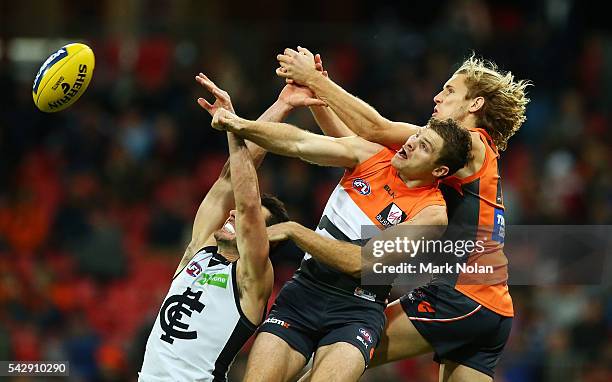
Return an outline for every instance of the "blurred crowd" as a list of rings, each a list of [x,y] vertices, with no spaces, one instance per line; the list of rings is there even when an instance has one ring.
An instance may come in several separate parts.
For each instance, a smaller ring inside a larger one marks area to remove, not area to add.
[[[0,360],[69,360],[72,381],[134,380],[142,360],[145,342],[188,239],[197,206],[216,178],[227,157],[226,135],[210,129],[210,116],[195,103],[198,96],[210,97],[194,82],[194,75],[203,71],[231,95],[237,114],[254,119],[274,101],[284,83],[275,77],[275,55],[288,46],[302,45],[322,54],[324,66],[334,80],[391,119],[425,124],[433,108],[432,98],[460,62],[473,51],[492,60],[518,77],[533,80],[526,123],[511,141],[501,161],[507,224],[612,224],[612,129],[612,39],[609,31],[587,24],[585,10],[569,0],[494,2],[458,0],[412,10],[382,5],[377,9],[344,0],[319,11],[321,18],[294,16],[304,8],[267,2],[270,14],[258,21],[249,20],[258,7],[246,3],[233,17],[225,6],[200,7],[193,2],[152,1],[140,9],[137,34],[103,27],[110,17],[121,12],[121,4],[83,5],[62,1],[69,17],[80,16],[74,30],[57,28],[53,37],[81,36],[96,52],[96,67],[90,88],[71,110],[51,115],[36,111],[29,92],[37,67],[26,67],[31,77],[19,76],[25,70],[4,51],[0,60],[0,312]],[[554,381],[604,382],[612,380],[612,289],[607,279],[603,284],[555,286],[511,286],[516,315],[511,336],[495,378],[507,382]],[[293,219],[313,228],[342,171],[269,155],[259,172],[261,191],[274,193],[286,202]],[[363,381],[437,381],[437,365],[427,356],[366,372]],[[290,244],[274,257],[276,292],[296,269],[302,255]],[[19,36],[17,6],[3,3],[2,46]],[[296,110],[287,121],[300,127],[318,131],[308,110]],[[231,375],[239,380],[246,352],[237,359]]]

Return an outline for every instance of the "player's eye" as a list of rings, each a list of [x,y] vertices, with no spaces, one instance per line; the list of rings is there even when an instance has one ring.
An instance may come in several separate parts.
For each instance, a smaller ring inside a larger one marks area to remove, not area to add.
[[[421,148],[421,149],[426,150],[427,148],[425,144],[423,143],[420,144]]]

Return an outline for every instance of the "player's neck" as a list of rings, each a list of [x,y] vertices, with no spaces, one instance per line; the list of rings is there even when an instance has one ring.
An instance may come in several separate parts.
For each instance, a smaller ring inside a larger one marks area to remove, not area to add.
[[[433,185],[435,184],[435,179],[433,176],[425,178],[417,179],[412,179],[400,173],[399,175],[401,180],[410,188],[420,187],[424,186]]]
[[[468,130],[478,128],[477,123],[476,117],[472,114],[470,114],[464,118],[460,123],[460,126]]]
[[[236,261],[239,257],[239,255],[238,251],[236,247],[232,246],[225,245],[221,243],[218,243],[217,253],[219,254],[229,261],[232,262]]]

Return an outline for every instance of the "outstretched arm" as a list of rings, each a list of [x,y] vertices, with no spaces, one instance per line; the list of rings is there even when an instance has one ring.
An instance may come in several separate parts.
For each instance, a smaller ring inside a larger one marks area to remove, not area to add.
[[[197,211],[194,221],[191,240],[178,266],[175,275],[186,266],[196,252],[205,246],[214,244],[213,232],[219,228],[227,218],[229,212],[234,206],[234,197],[232,192],[229,159],[225,164],[218,178],[204,198]],[[203,98],[198,98],[198,104],[212,115],[221,107],[233,111],[233,106],[229,95],[212,82],[208,77],[201,73],[195,78],[198,83],[215,96],[215,102],[211,104]],[[294,107],[279,99],[260,116],[258,120],[267,121],[282,121]],[[246,142],[255,167],[260,165],[266,153],[264,149],[251,142]]]
[[[361,273],[361,247],[357,245],[342,241],[325,237],[320,235],[296,222],[291,221],[278,224],[268,227],[268,237],[271,242],[291,240],[301,249],[309,254],[319,261],[340,271],[354,277],[359,277]]]
[[[268,257],[269,253],[269,243],[267,239],[266,225],[262,211],[256,170],[250,154],[243,139],[228,131],[228,140],[230,155],[230,171],[232,172],[231,183],[236,206],[236,238],[238,250],[240,254],[240,264],[238,269],[242,286],[248,285],[256,298],[267,298],[271,284],[263,281],[267,280],[265,273],[271,271],[271,264]]]
[[[353,168],[358,164],[380,151],[384,147],[357,137],[335,138],[314,134],[291,125],[287,124],[245,120],[226,110],[219,110],[214,116],[212,126],[217,129],[231,131],[244,138],[252,141],[274,153],[291,157],[297,157],[308,162],[326,166],[332,166],[348,168]]]
[[[285,222],[268,227],[268,236],[271,242],[290,239],[300,248],[321,262],[353,277],[360,277],[362,269],[362,246],[324,237],[296,222]],[[424,208],[411,220],[383,232],[383,236],[388,240],[393,240],[396,230],[409,225],[414,228],[409,229],[410,238],[416,240],[437,238],[444,232],[447,222],[446,210],[445,206],[432,205]],[[381,260],[390,263],[402,260],[402,254],[391,255]],[[406,231],[402,231],[405,237]]]
[[[367,140],[391,147],[396,147],[404,143],[408,137],[416,133],[418,126],[411,124],[391,121],[383,117],[373,108],[363,101],[347,92],[328,78],[321,75],[313,64],[308,51],[303,48],[298,48],[299,52],[289,49],[277,57],[281,66],[277,71],[278,75],[285,78],[292,79],[295,83],[306,86],[313,90],[317,97],[329,105],[337,115],[353,132]]]

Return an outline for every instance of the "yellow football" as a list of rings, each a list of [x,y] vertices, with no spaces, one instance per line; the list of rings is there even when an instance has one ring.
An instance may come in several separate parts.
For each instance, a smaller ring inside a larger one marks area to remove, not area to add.
[[[40,68],[35,78],[32,93],[35,105],[43,112],[55,112],[63,110],[72,105],[86,90],[91,80],[95,64],[94,52],[86,44],[75,43],[64,46],[47,58]]]

